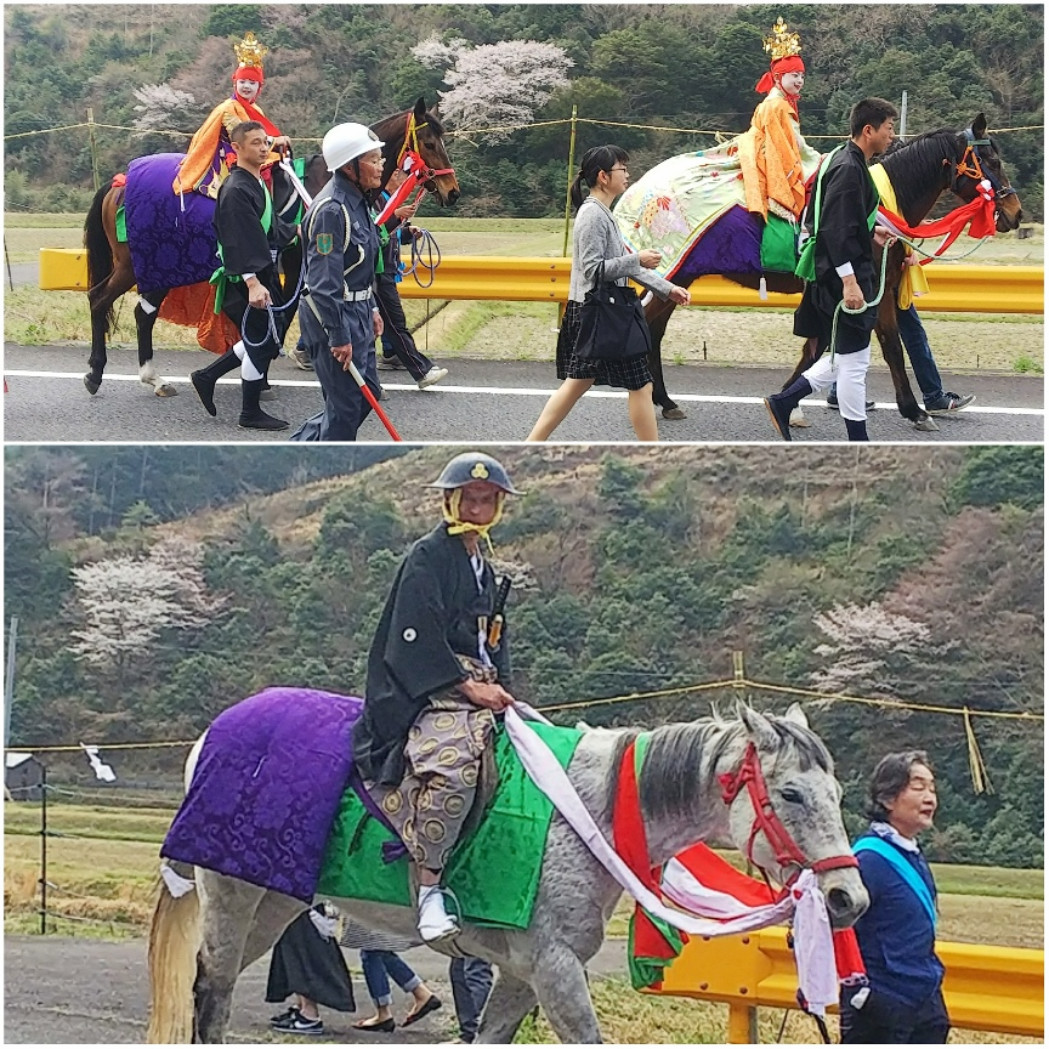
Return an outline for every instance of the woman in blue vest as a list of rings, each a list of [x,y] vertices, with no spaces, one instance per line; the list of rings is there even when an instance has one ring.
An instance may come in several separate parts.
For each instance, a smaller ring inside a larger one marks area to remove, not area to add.
[[[870,828],[853,846],[871,903],[854,927],[870,984],[867,988],[844,988],[841,1003],[841,1042],[855,1044],[945,1043],[950,1026],[942,993],[944,967],[935,954],[937,895],[932,873],[915,838],[932,827],[937,805],[935,779],[925,751],[911,751],[886,755],[876,766],[868,788]]]

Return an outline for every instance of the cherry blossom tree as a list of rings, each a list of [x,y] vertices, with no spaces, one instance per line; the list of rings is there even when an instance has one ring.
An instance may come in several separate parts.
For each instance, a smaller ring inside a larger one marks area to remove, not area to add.
[[[133,122],[136,129],[145,131],[168,130],[189,126],[197,122],[201,106],[190,92],[179,90],[168,84],[147,84],[133,90],[133,95],[139,101],[133,108],[137,115]]]
[[[459,131],[485,128],[489,140],[508,138],[511,131],[500,126],[530,124],[535,112],[547,102],[555,91],[568,85],[567,70],[574,64],[562,48],[552,44],[533,41],[511,40],[471,48],[465,41],[456,39],[446,43],[433,36],[412,48],[412,53],[425,67],[445,70],[444,79],[451,90],[440,92],[442,112]]]
[[[878,601],[866,605],[838,604],[826,613],[817,613],[813,618],[814,624],[828,640],[816,647],[815,654],[826,660],[825,665],[809,676],[819,690],[828,692],[861,691],[891,694],[894,690],[892,683],[892,664],[898,665],[901,658],[912,657],[928,645],[931,632],[928,625],[900,614],[891,613]]]
[[[163,630],[185,631],[207,626],[226,602],[227,596],[210,592],[202,573],[203,546],[181,537],[169,537],[157,543],[146,556],[122,556],[82,565],[73,570],[76,608],[83,625],[70,632],[74,640],[71,649],[77,658],[98,669],[113,669],[120,677],[137,658],[147,658]]]

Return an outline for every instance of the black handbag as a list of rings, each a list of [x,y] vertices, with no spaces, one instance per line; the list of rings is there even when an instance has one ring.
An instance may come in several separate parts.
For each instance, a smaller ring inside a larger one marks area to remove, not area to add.
[[[640,300],[633,289],[604,281],[604,260],[599,267],[594,288],[587,292],[580,310],[580,325],[574,352],[577,357],[589,360],[626,360],[647,354],[651,348],[651,337]]]

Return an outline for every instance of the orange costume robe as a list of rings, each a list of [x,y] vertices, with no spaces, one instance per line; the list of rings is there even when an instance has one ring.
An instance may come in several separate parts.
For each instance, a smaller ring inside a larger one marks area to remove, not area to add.
[[[800,126],[796,113],[780,88],[776,85],[755,110],[749,130],[737,139],[739,159],[743,177],[746,209],[767,219],[769,210],[786,219],[799,220],[805,202],[805,183],[818,167],[820,154],[808,146],[800,133]]]
[[[265,115],[260,107],[248,103],[234,95],[217,105],[193,137],[173,184],[175,194],[198,191],[214,198],[235,160],[229,138],[231,130],[239,123],[250,120],[259,120],[270,137],[277,137],[282,133]],[[266,165],[279,162],[280,158],[276,152],[271,152]]]

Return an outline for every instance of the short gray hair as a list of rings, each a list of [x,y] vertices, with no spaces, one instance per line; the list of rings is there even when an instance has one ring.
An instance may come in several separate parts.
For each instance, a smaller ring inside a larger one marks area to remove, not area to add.
[[[932,769],[927,753],[922,749],[887,754],[879,761],[868,783],[865,815],[871,820],[886,821],[889,815],[886,803],[894,800],[907,786],[914,766],[920,764]]]

